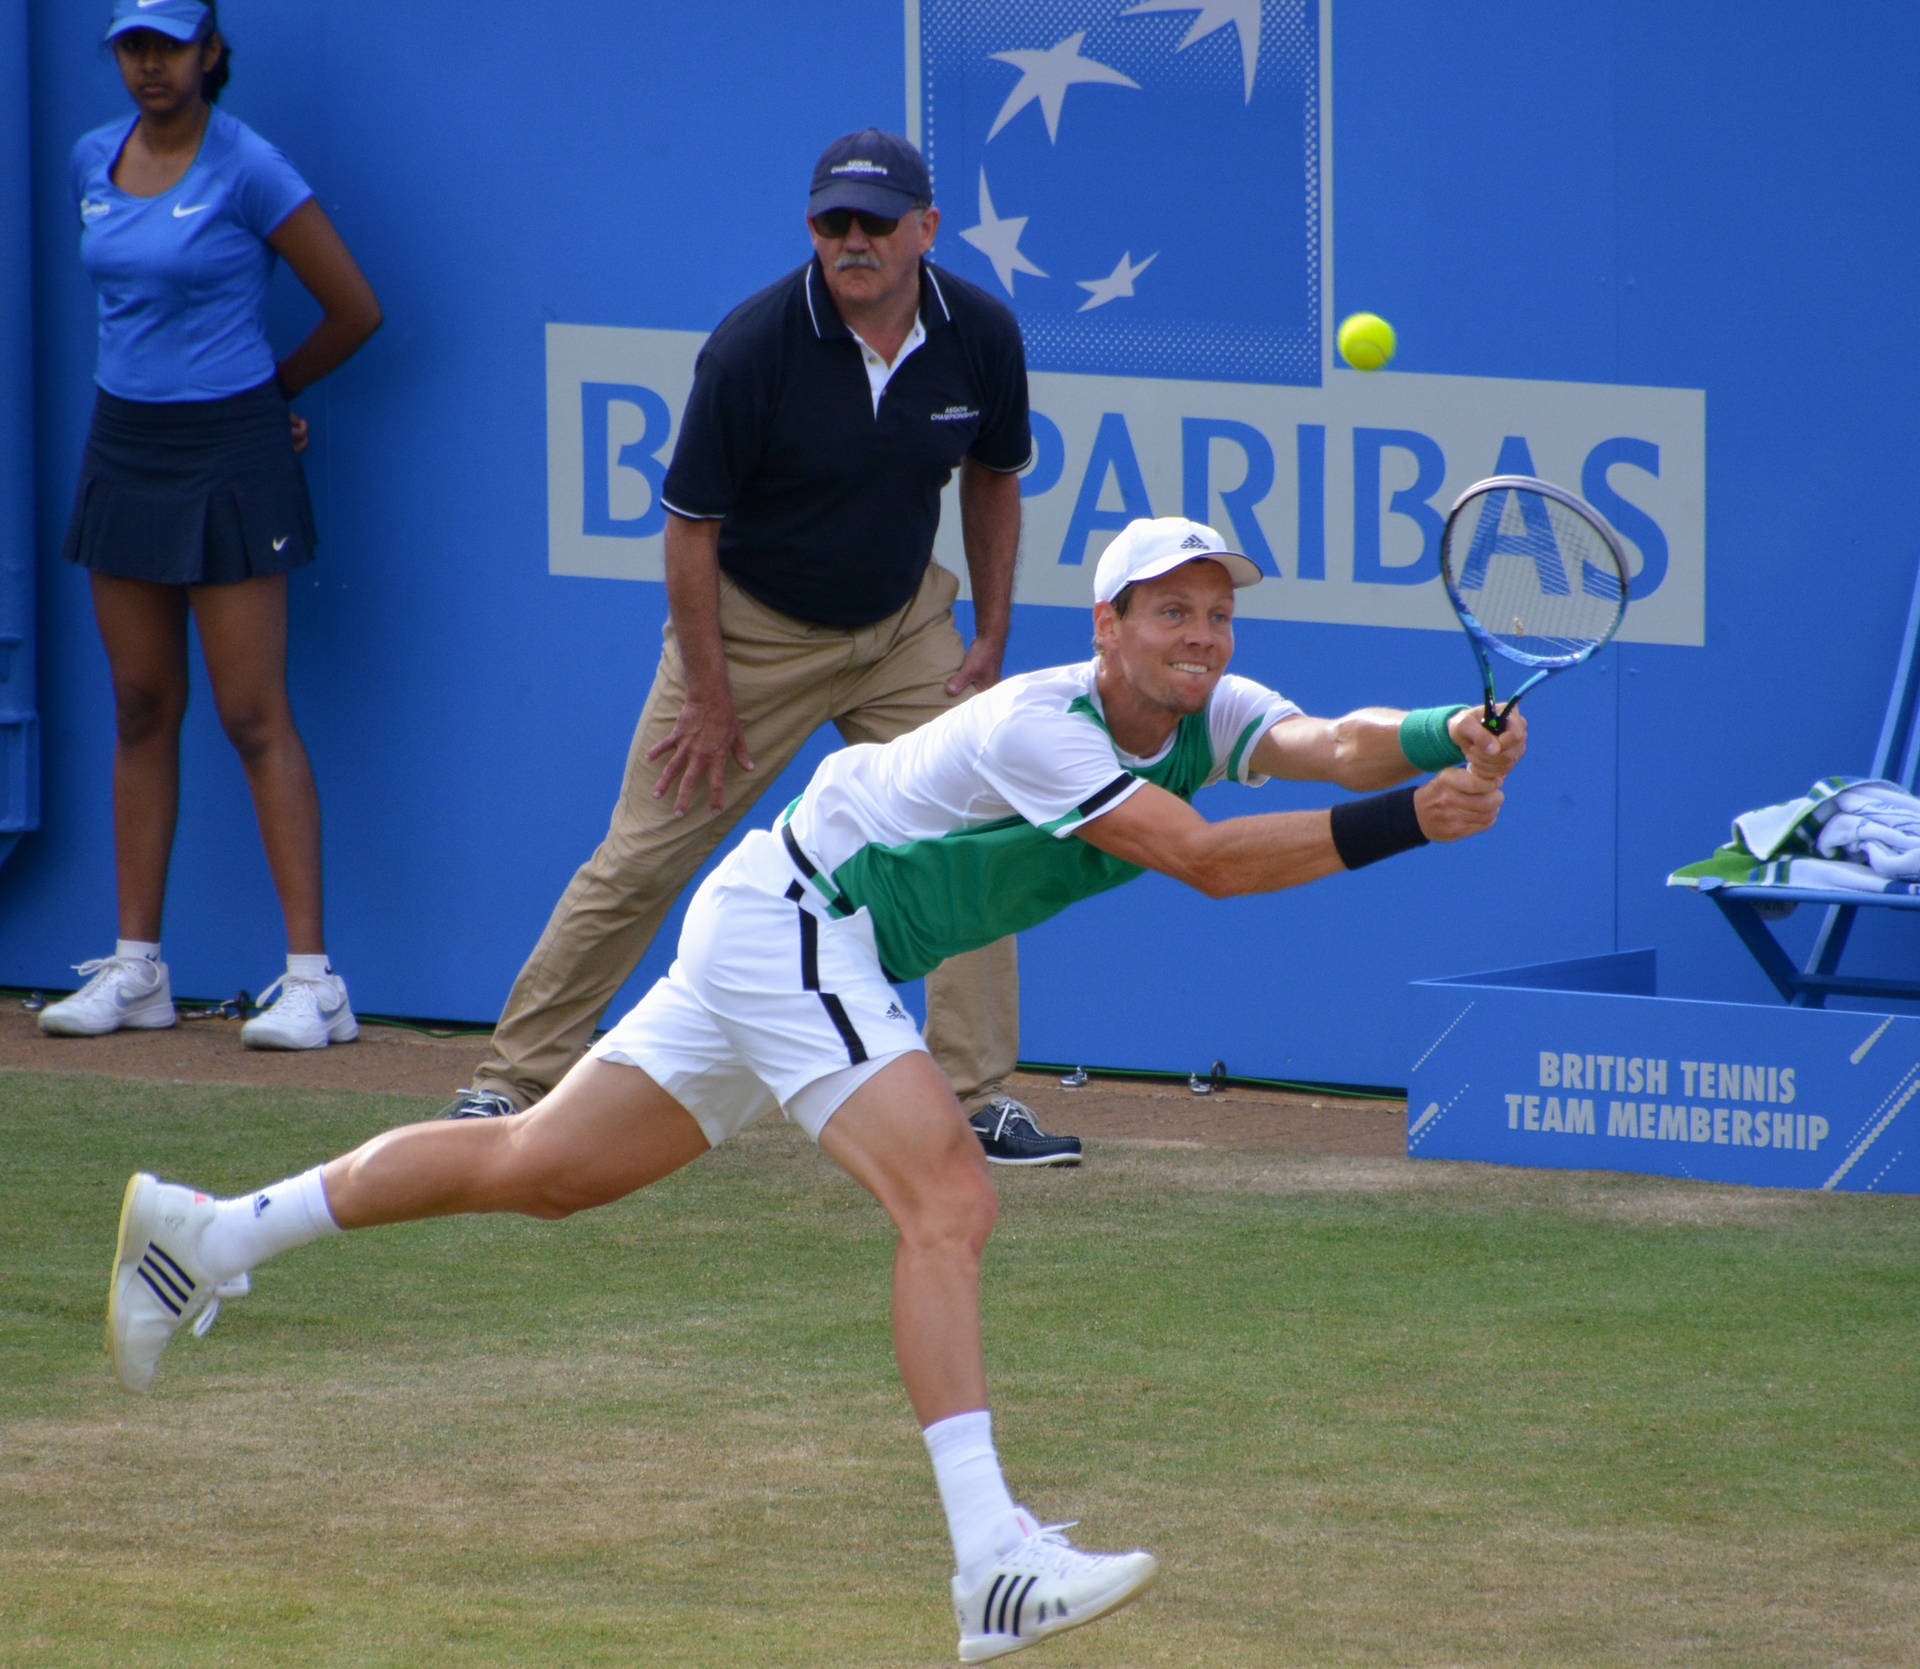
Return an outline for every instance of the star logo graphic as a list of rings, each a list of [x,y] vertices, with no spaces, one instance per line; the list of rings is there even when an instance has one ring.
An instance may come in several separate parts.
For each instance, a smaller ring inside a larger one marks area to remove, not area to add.
[[[1086,312],[1120,298],[1131,298],[1134,294],[1133,282],[1157,257],[1158,251],[1136,264],[1131,262],[1130,251],[1126,251],[1110,274],[1101,279],[1076,281],[1079,287],[1089,291],[1089,297],[1077,311]]]
[[[1237,32],[1241,56],[1246,101],[1251,104],[1259,52],[1261,27],[1261,0],[1143,0],[1122,14],[1130,16],[1152,13],[1196,11],[1200,13],[1175,50],[1182,51],[1221,29],[1232,25]]]
[[[1014,65],[1022,75],[1005,101],[987,136],[989,142],[1029,103],[1039,102],[1051,141],[1056,142],[1065,94],[1070,86],[1081,83],[1117,85],[1138,90],[1139,84],[1124,73],[1079,54],[1087,32],[1081,31],[1068,36],[1046,51],[1012,50],[990,54],[994,59]]]
[[[990,196],[986,174],[982,167],[979,179],[979,223],[961,233],[963,239],[983,254],[992,265],[997,278],[1009,294],[1013,294],[1013,277],[1016,272],[1046,278],[1046,273],[1026,257],[1018,248],[1019,240],[1027,224],[1027,216],[1004,218],[998,216]]]
[[[948,201],[947,246],[958,270],[1016,308],[1030,367],[1050,372],[1232,380],[1317,388],[1323,375],[1319,275],[1323,0],[912,0],[920,22],[918,69],[927,159],[936,190]],[[1254,236],[1208,242],[1189,235],[1193,225],[1258,226]]]

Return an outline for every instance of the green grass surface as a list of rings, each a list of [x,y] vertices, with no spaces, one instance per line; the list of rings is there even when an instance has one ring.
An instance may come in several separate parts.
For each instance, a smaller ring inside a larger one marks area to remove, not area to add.
[[[1080,1173],[1006,1174],[985,1299],[1000,1448],[1017,1495],[1094,1547],[1147,1545],[1163,1559],[1161,1584],[1135,1607],[1018,1659],[1053,1665],[1911,1665],[1920,1659],[1920,1213],[1911,1199],[1784,1194],[1634,1178],[1107,1144]],[[138,1167],[227,1194],[309,1165],[433,1103],[0,1074],[0,1663],[26,1665],[929,1665],[952,1661],[946,1541],[923,1449],[893,1374],[886,1321],[891,1235],[876,1208],[788,1127],[761,1128],[644,1195],[564,1224],[470,1218],[338,1238],[267,1264],[206,1340],[177,1340],[149,1397],[118,1391],[99,1342],[120,1189]]]

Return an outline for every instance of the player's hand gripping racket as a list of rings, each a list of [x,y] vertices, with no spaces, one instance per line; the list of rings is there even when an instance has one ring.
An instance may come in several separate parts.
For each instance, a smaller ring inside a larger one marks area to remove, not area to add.
[[[1482,674],[1485,699],[1483,723],[1498,734],[1520,697],[1552,674],[1584,662],[1613,637],[1622,619],[1629,594],[1626,561],[1619,539],[1597,512],[1576,496],[1545,481],[1525,476],[1501,475],[1474,483],[1451,506],[1442,535],[1440,561],[1447,595],[1470,639]],[[1502,707],[1496,708],[1492,656],[1515,662],[1532,672]]]

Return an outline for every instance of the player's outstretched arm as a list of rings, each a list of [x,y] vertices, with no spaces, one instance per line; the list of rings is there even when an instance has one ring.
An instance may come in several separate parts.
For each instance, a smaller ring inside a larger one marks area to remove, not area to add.
[[[1349,804],[1346,808],[1262,814],[1210,822],[1182,799],[1150,783],[1077,828],[1077,837],[1123,860],[1170,875],[1213,898],[1279,890],[1307,883],[1419,844],[1460,839],[1492,827],[1505,798],[1501,780],[1461,766],[1439,772],[1416,789]]]
[[[1419,774],[1423,767],[1408,757],[1402,726],[1408,715],[1402,710],[1368,706],[1332,720],[1297,714],[1274,725],[1256,746],[1250,763],[1253,773],[1291,780],[1327,781],[1360,793],[1397,786]],[[1524,718],[1517,710],[1500,736],[1487,731],[1479,719],[1479,708],[1464,708],[1453,713],[1444,726],[1447,736],[1479,773],[1501,780],[1526,750]]]

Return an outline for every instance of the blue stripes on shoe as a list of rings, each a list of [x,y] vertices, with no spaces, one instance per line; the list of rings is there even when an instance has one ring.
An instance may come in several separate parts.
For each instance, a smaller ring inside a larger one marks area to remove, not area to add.
[[[982,1632],[999,1633],[1019,1638],[1026,1599],[1039,1579],[1037,1575],[1009,1579],[1001,1575],[996,1577],[982,1609]]]
[[[1011,1628],[1007,1631],[1015,1637],[1019,1637],[1022,1614],[1027,1597],[1038,1580],[1037,1576],[1030,1576],[1020,1591],[1015,1603]]]
[[[196,1284],[186,1273],[157,1243],[150,1242],[137,1268],[137,1272],[159,1300],[176,1316],[180,1315],[196,1289]]]

